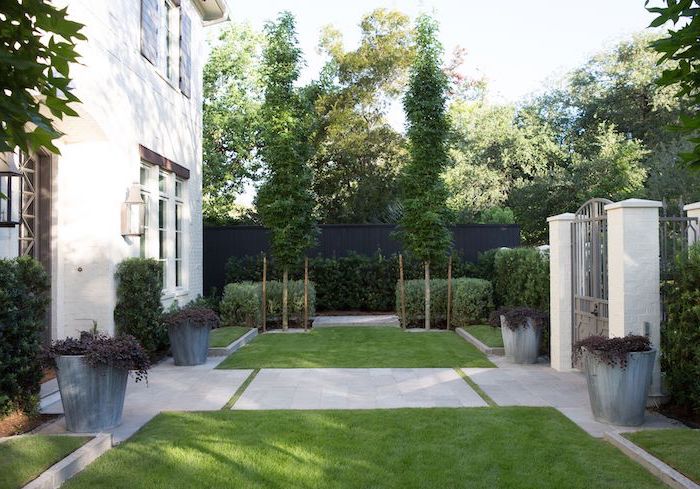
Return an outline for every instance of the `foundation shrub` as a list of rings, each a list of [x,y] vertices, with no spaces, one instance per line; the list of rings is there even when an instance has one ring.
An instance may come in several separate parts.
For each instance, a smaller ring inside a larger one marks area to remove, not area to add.
[[[493,306],[491,283],[483,279],[471,278],[452,279],[452,326],[464,326],[481,322],[487,317]],[[425,298],[425,282],[421,279],[405,281],[405,303],[407,327],[418,327],[423,326]],[[430,279],[431,295],[431,317],[432,325],[438,327],[445,327],[447,316],[447,279]],[[400,318],[401,310],[400,290],[397,283],[395,299],[395,309]]]
[[[49,301],[49,280],[40,263],[28,256],[14,259],[0,259],[0,417],[14,410],[32,413],[36,410],[42,374],[41,345],[44,317]]]
[[[163,322],[163,308],[161,302],[162,284],[163,284],[161,263],[154,259],[140,258],[128,258],[118,265],[115,274],[115,278],[117,282],[117,301],[114,312],[114,317],[117,333],[130,335],[135,337],[152,359],[165,352],[168,347],[168,341],[167,330]]]

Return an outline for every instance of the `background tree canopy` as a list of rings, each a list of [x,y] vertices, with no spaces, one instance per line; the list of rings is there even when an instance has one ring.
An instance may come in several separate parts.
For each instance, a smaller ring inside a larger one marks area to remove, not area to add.
[[[450,83],[447,102],[450,126],[447,144],[448,160],[443,172],[450,222],[520,223],[525,243],[538,244],[547,241],[547,216],[577,209],[588,197],[604,197],[616,200],[633,197],[667,200],[674,209],[679,201],[690,202],[700,200],[700,173],[691,171],[678,155],[692,150],[694,143],[686,141],[687,134],[668,129],[694,113],[689,95],[677,95],[678,88],[657,83],[664,70],[672,70],[680,62],[672,57],[659,66],[658,35],[644,32],[592,56],[588,61],[531,97],[511,105],[491,102],[486,81],[464,78],[458,69],[465,53],[459,49],[451,61],[442,60],[442,68]],[[405,132],[390,125],[388,111],[408,90],[408,69],[415,57],[416,31],[409,17],[397,11],[381,9],[369,13],[360,21],[360,43],[353,49],[346,49],[337,30],[330,26],[320,33],[319,47],[328,59],[315,81],[298,89],[302,105],[310,126],[310,163],[317,216],[325,223],[399,222],[404,210],[399,200],[399,175],[409,158]],[[220,44],[233,53],[231,64],[240,63],[240,68],[228,68],[221,58],[213,58],[207,70],[211,113],[205,116],[205,134],[218,134],[233,143],[205,154],[205,192],[211,214],[231,218],[233,198],[246,178],[258,184],[260,118],[257,114],[260,101],[258,55],[260,47],[257,33],[239,27],[237,33],[222,37]]]

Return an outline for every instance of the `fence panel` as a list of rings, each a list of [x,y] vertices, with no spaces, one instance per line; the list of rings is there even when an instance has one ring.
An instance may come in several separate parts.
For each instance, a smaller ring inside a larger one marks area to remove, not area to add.
[[[219,290],[225,285],[225,266],[230,257],[241,257],[269,252],[269,239],[267,230],[259,226],[240,225],[225,227],[205,227],[203,236],[204,258],[204,292],[209,293],[214,286]],[[396,229],[396,225],[384,224],[336,224],[334,225],[321,225],[318,246],[307,254],[311,257],[321,256],[330,258],[355,253],[363,255],[373,255],[379,251],[383,254],[388,255],[402,251],[401,243],[393,236]],[[457,225],[452,227],[454,247],[455,251],[469,261],[475,261],[480,252],[499,247],[517,247],[520,243],[520,229],[518,225]]]

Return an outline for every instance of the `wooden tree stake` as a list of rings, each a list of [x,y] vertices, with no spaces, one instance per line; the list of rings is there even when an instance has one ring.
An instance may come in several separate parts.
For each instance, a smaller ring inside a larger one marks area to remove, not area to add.
[[[452,256],[451,254],[448,261],[447,280],[447,317],[446,321],[447,321],[446,327],[448,331],[451,329],[451,316],[452,294]]]
[[[265,254],[263,257],[262,288],[262,326],[263,332],[266,332],[266,286],[267,264],[267,259]]]
[[[405,297],[404,278],[404,273],[403,258],[401,254],[399,254],[399,277],[400,297],[401,319],[401,327],[405,329],[406,327]]]
[[[305,257],[304,264],[304,330],[307,331],[308,327],[308,317],[309,319],[308,310],[308,257]]]

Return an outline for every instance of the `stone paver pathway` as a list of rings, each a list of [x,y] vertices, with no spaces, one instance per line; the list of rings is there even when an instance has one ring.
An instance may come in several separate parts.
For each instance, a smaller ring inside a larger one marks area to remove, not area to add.
[[[463,407],[486,406],[485,402],[453,369],[439,368],[408,368],[404,369],[384,368],[323,368],[319,369],[262,369],[232,409],[360,409],[418,407]]]
[[[174,367],[172,357],[149,370],[148,383],[143,382],[135,383],[131,376],[128,383],[123,416],[123,423],[112,432],[114,442],[118,443],[129,437],[161,411],[219,410],[224,406],[253,370],[215,370],[214,368],[225,357],[210,357],[205,364],[192,367]],[[42,433],[65,433],[65,422],[62,418],[42,429]],[[43,413],[63,413],[63,408],[59,397],[58,401],[42,409]]]
[[[391,326],[400,327],[398,316],[389,314],[387,315],[361,315],[339,316],[317,316],[313,322],[313,327],[355,326]]]
[[[488,356],[499,368],[463,368],[462,371],[470,377],[498,406],[551,406],[556,408],[590,434],[601,438],[606,431],[622,432],[643,429],[681,427],[680,423],[653,412],[648,412],[645,424],[638,428],[628,428],[613,426],[595,421],[590,408],[586,380],[582,372],[558,372],[546,365],[519,365],[509,364],[503,357]]]

